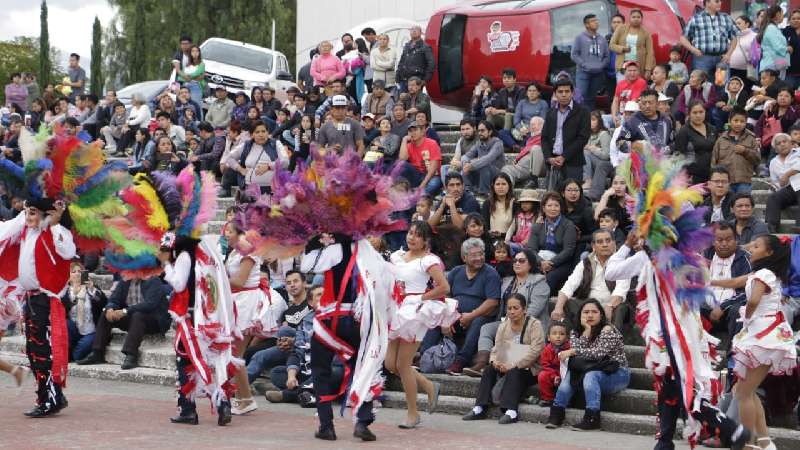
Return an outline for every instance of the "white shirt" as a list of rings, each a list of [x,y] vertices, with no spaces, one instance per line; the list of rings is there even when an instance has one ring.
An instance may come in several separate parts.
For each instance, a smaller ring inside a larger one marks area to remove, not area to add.
[[[303,255],[301,261],[301,272],[306,273],[310,272],[317,273],[323,273],[342,261],[343,255],[342,244],[336,243],[317,249],[313,250]]]
[[[186,289],[191,269],[191,258],[188,253],[184,251],[179,254],[174,264],[167,263],[164,265],[165,281],[170,284],[176,293],[182,292]]]
[[[800,148],[794,148],[782,161],[780,156],[777,156],[771,160],[769,168],[770,174],[770,181],[774,184],[776,188],[780,189],[780,178],[790,169],[800,171]],[[789,183],[795,191],[800,190],[800,174],[797,174],[789,178]]]
[[[727,258],[721,258],[715,253],[712,258],[710,270],[711,270],[711,281],[717,280],[730,279],[732,278],[731,271],[735,253]],[[712,291],[718,304],[736,295],[735,289],[716,287],[712,287]]]
[[[596,299],[604,306],[611,303],[611,297],[618,297],[625,298],[630,286],[630,280],[621,280],[616,283],[613,292],[609,291],[605,281],[605,274],[608,260],[605,265],[601,264],[599,260],[593,252],[589,256],[595,264],[595,267],[602,269],[593,271],[593,278],[590,285],[590,290],[588,298],[592,298]],[[584,260],[580,260],[560,291],[567,297],[572,297],[583,281],[584,265]]]
[[[239,273],[241,264],[244,259],[251,259],[254,263],[246,280],[242,287],[248,289],[258,287],[260,284],[260,267],[262,262],[261,258],[254,256],[243,256],[236,249],[232,250],[227,259],[226,267],[229,277],[235,277]]]

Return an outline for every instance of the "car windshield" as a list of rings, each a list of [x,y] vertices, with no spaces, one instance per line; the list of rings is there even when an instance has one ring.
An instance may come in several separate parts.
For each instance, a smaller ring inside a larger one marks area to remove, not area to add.
[[[146,82],[134,84],[126,87],[117,92],[117,96],[120,100],[124,100],[128,101],[131,100],[132,96],[137,93],[142,94],[143,97],[148,100],[154,97],[163,91],[168,84],[168,81],[154,81],[152,82]]]
[[[272,56],[271,54],[248,48],[241,45],[236,45],[215,41],[210,41],[205,44],[202,49],[202,57],[207,60],[244,68],[263,73],[272,73]]]

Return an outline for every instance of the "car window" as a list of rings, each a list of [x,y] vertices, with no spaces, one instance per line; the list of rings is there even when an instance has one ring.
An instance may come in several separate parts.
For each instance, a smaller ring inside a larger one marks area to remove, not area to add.
[[[463,67],[463,45],[467,16],[458,14],[445,14],[442,19],[439,40],[438,65],[437,64],[440,87],[442,93],[446,93],[457,90],[464,86]]]
[[[208,41],[203,45],[202,49],[203,58],[207,60],[244,68],[264,73],[272,73],[272,54],[245,47],[241,45],[235,45],[217,41]]]
[[[149,101],[151,99],[162,92],[167,87],[168,83],[167,81],[157,81],[155,82],[148,82],[138,83],[131,85],[119,90],[117,94],[118,99],[128,101],[133,98],[131,97],[137,93],[142,94],[143,97]]]
[[[505,1],[486,3],[476,6],[481,9],[486,11],[499,10],[506,10],[515,8],[525,1],[523,0],[513,0],[509,1]]]
[[[600,22],[600,26],[598,32],[600,36],[606,36],[610,29],[610,8],[607,0],[592,0],[554,9],[550,11],[552,39],[552,50],[548,80],[552,83],[559,72],[566,70],[574,81],[575,73],[575,67],[570,55],[575,37],[585,31],[582,18],[588,14],[595,14]]]

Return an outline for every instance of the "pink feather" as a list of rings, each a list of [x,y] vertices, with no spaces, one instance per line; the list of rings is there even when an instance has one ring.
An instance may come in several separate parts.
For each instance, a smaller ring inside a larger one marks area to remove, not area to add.
[[[212,172],[206,172],[201,172],[201,181],[202,179],[201,189],[200,208],[195,220],[195,227],[208,222],[214,217],[217,207],[217,183]]]

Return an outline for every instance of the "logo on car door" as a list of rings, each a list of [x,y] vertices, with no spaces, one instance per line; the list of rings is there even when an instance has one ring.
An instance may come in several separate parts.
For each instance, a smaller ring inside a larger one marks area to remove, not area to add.
[[[516,50],[519,45],[519,41],[520,31],[503,31],[501,21],[494,21],[490,27],[490,31],[487,36],[491,53],[500,52],[510,52]]]

